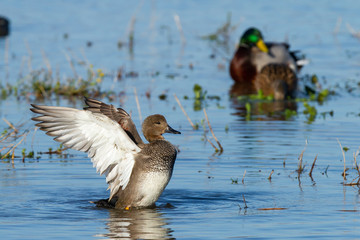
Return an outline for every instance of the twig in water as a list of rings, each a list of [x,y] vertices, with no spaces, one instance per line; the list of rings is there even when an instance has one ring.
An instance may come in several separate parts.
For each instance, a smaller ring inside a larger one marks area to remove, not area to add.
[[[356,38],[360,39],[360,32],[357,32],[348,22],[346,25],[348,30],[350,33],[352,35]]]
[[[78,75],[74,65],[69,55],[64,51],[63,51],[67,60],[68,61],[73,72],[75,78],[78,79]]]
[[[142,123],[142,119],[141,110],[138,97],[136,87],[134,87],[134,93],[136,102],[139,115],[140,123],[140,124]]]
[[[339,17],[337,20],[333,33],[335,35],[337,35],[339,32],[342,22],[342,17]]]
[[[268,178],[269,181],[270,179],[270,182],[272,178],[272,174],[274,173],[274,170],[272,170]]]
[[[308,143],[307,139],[306,142],[305,146],[303,150],[299,156],[299,158],[298,169],[296,171],[300,174],[304,171],[303,160],[303,155],[306,149]]]
[[[355,151],[353,155],[354,157],[354,162],[355,168],[357,171],[360,177],[360,168],[358,164],[357,163],[357,155],[359,154],[359,150],[358,149],[356,153]]]
[[[357,171],[359,176],[356,178],[358,178],[357,185],[360,185],[360,167],[357,163],[357,158],[356,160],[358,153],[359,155],[359,151],[358,149],[356,153],[354,153],[354,160],[355,168]],[[353,181],[354,181],[357,179],[355,178]]]
[[[4,149],[8,148],[12,148],[10,147],[14,146],[14,144],[10,144],[9,146],[5,146],[0,150],[0,154]]]
[[[285,210],[288,208],[283,208],[276,207],[272,208],[258,208],[258,210],[266,211],[275,210]]]
[[[313,162],[311,169],[309,173],[310,178],[312,179],[312,174],[317,158],[318,154],[317,154]]]
[[[0,142],[6,141],[5,140],[13,135],[14,135],[14,138],[16,136],[17,132],[16,133],[14,129],[13,131],[12,131],[8,133],[4,136],[3,134],[2,137],[0,140]]]
[[[205,134],[206,141],[207,140],[215,150],[215,152],[218,152],[220,150],[210,141],[211,140],[207,138]]]
[[[134,45],[134,30],[136,19],[135,15],[133,16],[132,16],[130,24],[129,33],[129,49],[130,53],[133,53]]]
[[[32,52],[30,47],[27,41],[28,40],[24,40],[25,45],[28,52],[28,68],[29,72],[32,72]]]
[[[29,132],[28,132],[26,133],[25,133],[22,139],[16,144],[3,156],[2,156],[1,160],[5,158],[11,151],[15,151],[15,148],[19,145],[25,140],[27,135]]]
[[[21,79],[23,78],[23,70],[26,59],[26,56],[23,56],[21,62],[21,64],[19,70],[18,78]]]
[[[220,150],[220,154],[221,153],[223,152],[223,148],[222,146],[216,137],[214,133],[208,118],[205,107],[203,110],[204,112],[205,117],[207,121],[208,125],[213,137],[219,146]]]
[[[36,126],[34,129],[34,130],[31,143],[31,148],[33,151],[33,147],[35,136],[35,135],[39,127]]]
[[[331,165],[328,165],[325,170],[324,173],[327,177],[327,172],[330,166]]]
[[[337,140],[341,149],[343,157],[344,164],[343,179],[346,180],[346,164],[345,153],[341,144],[338,138],[337,139]]]
[[[11,159],[12,164],[14,165],[15,151],[15,149],[13,149]]]
[[[245,209],[249,207],[247,206],[244,194],[243,193],[243,198],[245,206],[244,209],[245,207]]]
[[[174,20],[178,29],[179,33],[180,33],[181,37],[182,44],[184,45],[186,44],[186,40],[183,32],[182,26],[181,24],[179,15],[175,14],[174,15]]]
[[[18,131],[15,126],[11,123],[5,118],[3,116],[2,120],[3,118],[3,122],[4,120],[10,127],[11,128],[13,129],[15,133],[18,133]]]
[[[242,184],[244,184],[245,174],[246,176],[246,171],[245,169],[242,180]]]
[[[50,62],[46,55],[47,54],[43,51],[45,50],[42,50],[42,54],[44,61],[45,64],[48,70],[49,75],[51,76],[52,74],[52,70]]]
[[[186,112],[177,96],[176,95],[175,93],[174,96],[174,97],[178,104],[181,109],[189,122],[193,129],[196,130],[199,128],[195,126]]]

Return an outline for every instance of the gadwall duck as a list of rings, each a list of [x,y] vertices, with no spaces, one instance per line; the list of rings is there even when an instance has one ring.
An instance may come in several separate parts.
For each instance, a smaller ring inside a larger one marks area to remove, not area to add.
[[[285,43],[264,42],[261,32],[255,28],[250,28],[245,31],[240,40],[239,46],[232,59],[230,65],[230,75],[236,83],[249,83],[248,86],[255,86],[256,90],[262,90],[267,95],[273,94],[275,99],[282,99],[281,96],[288,97],[294,97],[297,86],[297,79],[296,75],[302,67],[307,61],[303,56],[299,57],[298,51],[289,51],[289,45]]]
[[[88,106],[82,110],[64,107],[32,105],[31,111],[41,115],[31,119],[40,123],[35,124],[48,135],[55,136],[54,140],[61,142],[67,147],[80,151],[87,152],[98,172],[105,175],[110,191],[110,195],[107,206],[111,206],[122,209],[153,207],[170,180],[177,153],[176,148],[169,142],[165,140],[162,134],[167,133],[181,134],[169,126],[164,116],[157,114],[149,116],[145,119],[142,125],[142,130],[145,137],[150,143],[146,144],[142,141],[130,116],[124,109],[118,108],[93,99],[84,99]],[[100,200],[98,205],[104,205],[104,200]]]

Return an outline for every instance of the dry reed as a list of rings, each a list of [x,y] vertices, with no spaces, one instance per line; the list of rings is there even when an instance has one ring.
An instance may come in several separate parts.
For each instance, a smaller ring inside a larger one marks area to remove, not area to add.
[[[274,170],[272,170],[268,178],[269,181],[270,179],[270,182],[272,178],[272,174],[274,173]]]
[[[337,141],[339,145],[342,152],[343,157],[344,167],[343,173],[342,176],[343,174],[343,179],[346,180],[346,164],[345,153],[343,148],[338,138],[337,137]]]
[[[211,132],[213,137],[217,143],[220,149],[220,152],[223,152],[223,148],[219,141],[215,135],[211,126],[208,116],[206,112],[206,109],[205,108],[203,109],[205,117],[207,121],[210,131]]]
[[[310,178],[312,179],[312,175],[313,169],[314,169],[318,154],[315,156],[315,158],[312,165],[311,169],[309,173]]]
[[[185,45],[186,43],[186,41],[183,30],[180,19],[179,15],[175,14],[174,15],[174,20],[175,22],[181,37],[182,44]]]
[[[198,129],[193,123],[183,107],[180,101],[176,95],[175,93],[174,96],[174,97],[182,111],[186,117],[188,121],[194,130],[197,130]]]
[[[26,137],[29,132],[28,132],[24,134],[23,133],[23,138],[9,150],[6,154],[2,156],[1,160],[2,160],[7,157],[7,154],[8,156],[10,152],[13,152],[12,155],[12,160],[14,157],[14,152],[16,148],[16,147],[22,143],[26,138]]]
[[[247,209],[248,208],[245,198],[244,194],[243,193],[243,198],[245,206],[244,208]]]
[[[242,180],[242,184],[244,184],[245,174],[246,176],[246,171],[245,169]]]
[[[308,143],[307,139],[306,142],[305,146],[303,150],[299,156],[298,161],[299,159],[298,168],[296,171],[297,171],[299,175],[304,171],[303,159],[303,155],[306,149]]]
[[[142,117],[140,105],[137,92],[136,87],[133,88],[134,92],[135,100],[136,102],[139,115],[140,124],[142,124]]]

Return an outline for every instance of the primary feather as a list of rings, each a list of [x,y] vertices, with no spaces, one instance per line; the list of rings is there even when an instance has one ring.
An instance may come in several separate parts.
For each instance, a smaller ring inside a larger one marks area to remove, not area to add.
[[[100,112],[94,112],[87,110],[81,110],[63,107],[43,106],[33,105],[32,111],[41,115],[32,119],[39,122],[35,125],[46,131],[48,135],[53,136],[55,140],[61,142],[67,147],[80,151],[87,152],[93,163],[93,165],[100,174],[105,174],[107,183],[109,184],[110,194],[110,200],[120,189],[125,189],[129,182],[132,171],[135,161],[135,156],[141,150],[130,138],[117,122]]]

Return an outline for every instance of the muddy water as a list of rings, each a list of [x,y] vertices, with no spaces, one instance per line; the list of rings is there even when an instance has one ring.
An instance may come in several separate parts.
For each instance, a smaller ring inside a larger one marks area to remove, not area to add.
[[[8,40],[0,39],[0,56],[9,56],[0,60],[1,82],[13,84],[31,69],[47,68],[42,51],[55,71],[63,78],[74,75],[64,53],[73,59],[77,73],[85,76],[86,69],[78,62],[87,61],[108,74],[102,84],[103,89],[112,89],[117,95],[112,103],[131,111],[136,125],[141,124],[133,89],[137,89],[142,117],[154,113],[163,113],[172,127],[181,131],[183,135],[165,136],[180,149],[172,180],[160,198],[156,209],[127,212],[95,208],[90,202],[107,196],[105,178],[97,175],[85,153],[68,150],[64,156],[37,153],[60,147],[50,137],[39,131],[34,132],[28,108],[30,103],[38,103],[82,108],[82,98],[66,99],[54,97],[43,102],[31,96],[18,100],[13,96],[0,101],[0,115],[15,124],[25,123],[19,131],[30,130],[26,140],[18,146],[17,155],[21,155],[21,149],[34,150],[37,159],[15,159],[14,164],[4,160],[0,165],[0,232],[3,239],[222,239],[232,238],[275,239],[303,238],[334,239],[355,239],[360,237],[359,187],[343,185],[343,157],[337,139],[349,149],[345,154],[349,174],[345,183],[349,183],[358,176],[353,167],[353,153],[358,150],[360,130],[359,117],[359,41],[350,34],[346,24],[360,30],[359,5],[356,1],[333,2],[329,1],[309,2],[256,1],[248,2],[229,1],[223,2],[142,1],[137,2],[119,1],[65,3],[61,1],[40,1],[35,4],[27,1],[1,1],[0,12],[12,19],[11,34]],[[318,114],[313,122],[309,122],[302,102],[280,103],[264,103],[252,102],[252,115],[247,116],[244,102],[228,96],[233,86],[227,71],[228,62],[239,36],[249,26],[256,26],[262,29],[266,39],[277,41],[288,39],[294,49],[301,49],[311,61],[302,71],[301,76],[317,74],[323,87],[337,92],[322,103],[310,102],[317,110]],[[230,35],[228,44],[220,45],[203,40],[201,36],[215,32],[225,22],[228,11],[232,13],[232,24],[239,26]],[[204,138],[202,106],[206,108],[213,130],[224,148],[223,154],[218,154]],[[200,104],[194,100],[193,85],[200,84],[208,96],[218,96],[217,100],[205,98]],[[178,96],[191,119],[200,125],[199,130],[193,130],[172,95]],[[132,16],[135,16],[133,52],[129,51],[127,45]],[[186,42],[184,45],[174,20],[174,14],[179,14]],[[297,173],[299,155],[304,149],[303,160],[306,168],[302,174]],[[117,81],[113,79],[120,67],[126,73],[136,73]],[[287,107],[299,113],[287,120],[282,114]],[[316,154],[317,159],[311,179],[308,175]],[[118,48],[118,41],[125,43],[122,49]],[[6,122],[1,122],[1,128],[7,128]],[[332,110],[334,115],[324,114]],[[165,100],[159,98],[163,93]]]

